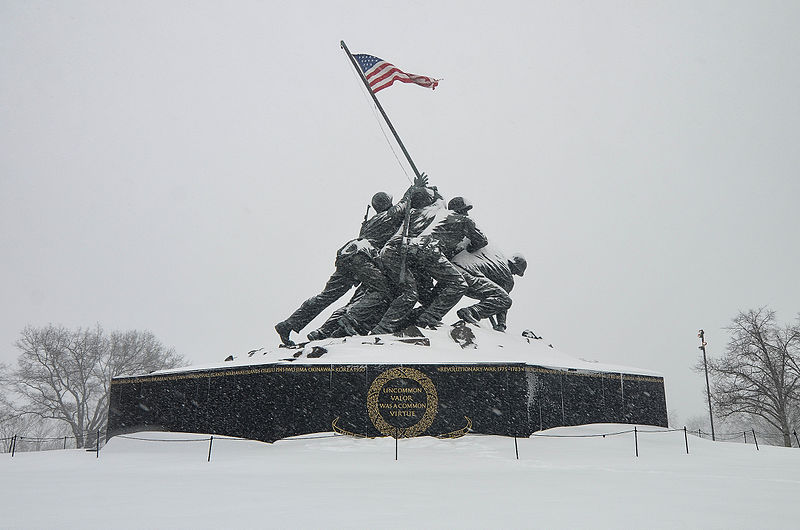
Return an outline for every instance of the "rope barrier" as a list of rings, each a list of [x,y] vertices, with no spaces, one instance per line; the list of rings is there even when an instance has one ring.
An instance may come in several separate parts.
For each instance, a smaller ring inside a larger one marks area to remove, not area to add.
[[[792,443],[792,436],[794,436],[799,448],[800,446],[800,439],[796,436],[796,429],[786,435],[782,433],[768,433],[751,429],[736,432],[726,433],[715,433],[713,438],[719,441],[741,441],[746,444],[750,440],[757,445],[757,440],[756,436],[779,442],[773,445],[780,446],[785,446],[786,436],[789,436],[789,445],[785,447],[794,447]],[[699,429],[696,431],[688,431],[688,433],[701,438],[705,437],[710,438],[712,434]]]
[[[677,429],[673,429],[665,428],[667,429],[655,430],[638,430],[639,433],[657,433],[676,432],[683,432],[684,428]]]
[[[140,441],[163,442],[206,442],[210,441],[210,437],[193,439],[164,439],[144,438],[127,435],[116,435],[115,437]],[[340,434],[331,434],[312,436],[300,436],[282,439],[279,441],[294,441],[309,440],[327,438],[340,437]],[[256,440],[244,438],[214,435],[215,440],[222,440],[248,442],[270,443],[260,440]]]
[[[596,434],[574,435],[563,435],[551,434],[551,435],[534,433],[530,436],[540,437],[557,438],[584,438],[601,437],[612,436],[630,433],[634,432],[633,428],[630,430],[621,431],[617,432]]]
[[[18,434],[17,439],[25,439],[31,441],[63,441],[64,439],[71,440],[77,440],[78,438],[74,436],[70,436],[64,435],[65,436],[47,437],[30,437],[19,435]],[[84,433],[83,438],[91,437],[97,434],[97,430]],[[0,438],[0,440],[12,440],[14,436],[6,438]],[[101,429],[101,435],[103,432]]]
[[[633,433],[638,434],[655,434],[684,431],[686,433],[702,438],[711,436],[711,434],[701,430],[692,431],[685,428],[675,429],[668,428],[652,430],[639,430],[636,428],[604,433],[582,434],[547,434],[536,432],[532,433],[530,437],[555,438],[602,438]],[[715,433],[715,438],[720,441],[742,441],[747,444],[749,439],[756,443],[753,435],[775,440],[785,441],[785,435],[781,433],[769,433],[752,430],[724,433]],[[44,437],[17,436],[0,438],[0,442],[23,443],[27,444],[31,443],[60,442],[66,444],[66,440],[78,440],[76,436]],[[184,439],[150,438],[127,435],[116,435],[116,437],[133,440],[151,442],[171,442],[184,443],[199,442],[206,443],[210,441],[211,437]],[[345,437],[345,433],[334,432],[329,434],[317,434],[297,436],[283,439],[278,441],[303,441],[330,438]],[[232,437],[213,435],[219,440],[245,441],[267,443],[263,441],[237,437]],[[459,436],[465,435],[474,436],[491,436],[486,434],[469,432],[467,428],[466,430],[457,432]],[[85,434],[84,439],[97,435],[99,431],[92,431]],[[788,435],[797,437],[795,429]]]
[[[190,439],[156,439],[135,437],[126,435],[117,435],[117,437],[121,438],[141,441],[160,442],[208,442],[210,439],[210,437],[206,438]]]
[[[622,431],[592,434],[570,435],[534,433],[530,436],[558,438],[581,438],[610,436],[631,433],[633,429]],[[78,440],[75,436],[43,437],[20,436],[16,439],[31,442],[52,442],[68,440]],[[752,430],[729,433],[715,433],[715,437],[721,440],[742,439],[744,434],[751,434]],[[285,441],[300,440],[341,436],[341,434],[334,433],[329,435],[313,436],[300,436],[281,439]],[[785,435],[778,433],[768,433],[760,431],[754,431],[759,437],[784,440]],[[137,438],[125,435],[117,435],[114,437],[151,441],[197,441],[201,439],[176,440],[168,439],[153,439]],[[639,433],[662,433],[684,431],[680,429],[642,430],[638,430]],[[701,437],[706,436],[710,437],[711,433],[700,430],[696,431],[688,430],[688,434]],[[260,441],[251,439],[214,435],[219,439],[246,441]],[[0,438],[2,442],[13,440],[14,436]],[[95,435],[96,431],[87,434],[84,438]],[[201,440],[207,441],[208,437]],[[790,438],[793,433],[789,433]]]
[[[752,428],[746,430],[729,433],[720,433],[715,431],[715,437],[719,438],[724,436],[737,437],[741,437],[744,432],[748,433],[748,434],[753,432]],[[785,434],[779,433],[770,433],[759,431],[755,431],[756,435],[767,437],[783,438]],[[711,436],[711,433],[700,430],[689,430],[688,432],[692,434],[702,433],[702,435]],[[789,435],[793,434],[790,431]]]
[[[68,437],[46,438],[37,438],[21,436],[18,436],[17,440],[24,440],[36,442],[59,441],[63,441],[65,438],[70,439],[76,439],[73,437]]]

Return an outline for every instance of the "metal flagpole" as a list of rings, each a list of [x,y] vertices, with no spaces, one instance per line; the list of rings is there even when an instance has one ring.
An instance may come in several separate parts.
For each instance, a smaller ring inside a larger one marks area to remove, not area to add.
[[[416,177],[420,177],[421,176],[409,154],[395,129],[373,91],[370,86],[363,72],[347,47],[343,39],[340,44],[342,48],[346,53],[348,57],[371,96],[380,112],[390,129],[412,168]]]
[[[343,40],[340,43],[341,47],[346,53],[353,66],[364,84],[392,133],[414,172],[415,176],[419,179],[421,175],[379,101],[370,86],[363,72]],[[407,258],[407,243],[410,220],[410,204],[406,207],[403,226],[403,236],[401,246],[401,258],[400,277],[399,279],[401,284],[405,282],[407,270],[406,264]]]

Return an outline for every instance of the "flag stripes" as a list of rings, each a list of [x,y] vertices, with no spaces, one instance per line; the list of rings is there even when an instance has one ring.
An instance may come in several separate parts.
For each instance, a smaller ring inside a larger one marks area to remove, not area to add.
[[[407,83],[411,83],[428,88],[435,89],[438,84],[438,80],[425,76],[414,74],[404,72],[392,64],[374,56],[363,54],[355,54],[354,57],[362,70],[370,86],[374,93],[390,86],[396,81]]]

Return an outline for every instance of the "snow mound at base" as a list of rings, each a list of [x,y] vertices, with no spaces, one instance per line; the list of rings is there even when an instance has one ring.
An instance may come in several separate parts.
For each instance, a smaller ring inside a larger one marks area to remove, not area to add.
[[[615,365],[585,360],[586,357],[594,357],[591,353],[580,358],[565,353],[549,344],[546,340],[522,337],[494,331],[488,323],[468,326],[475,336],[474,341],[476,347],[463,348],[450,336],[451,326],[444,326],[436,330],[422,330],[423,335],[429,340],[429,346],[408,343],[393,335],[361,336],[327,339],[309,342],[303,347],[296,349],[277,347],[250,356],[246,354],[237,356],[231,361],[156,372],[162,374],[191,370],[204,370],[275,363],[327,364],[458,364],[481,363],[522,363],[556,369],[634,374],[660,377],[658,373],[647,369]]]

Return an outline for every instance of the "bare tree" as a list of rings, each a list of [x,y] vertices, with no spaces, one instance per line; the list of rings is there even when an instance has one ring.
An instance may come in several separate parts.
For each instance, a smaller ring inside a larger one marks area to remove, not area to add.
[[[791,447],[792,423],[796,421],[800,403],[800,371],[797,366],[800,359],[800,322],[782,327],[777,323],[774,311],[763,308],[739,313],[728,327],[732,337],[722,358],[709,360],[709,371],[712,378],[712,397],[715,407],[725,418],[738,415],[760,418],[782,434],[784,446]]]
[[[59,420],[68,424],[79,448],[94,443],[94,433],[102,429],[107,421],[108,405],[111,378],[120,375],[135,375],[184,364],[184,359],[166,347],[149,331],[134,331],[105,333],[99,324],[93,329],[70,329],[49,325],[45,327],[26,326],[15,345],[20,353],[16,370],[8,371],[4,379],[13,392],[12,405],[19,415],[33,415],[45,420]]]
[[[3,378],[7,369],[4,365],[0,364],[0,451],[7,452],[10,448],[11,438],[14,434],[13,429],[13,424],[15,420],[15,416],[11,407],[6,398],[6,392],[3,391]]]
[[[5,396],[10,392],[4,392],[5,377],[9,373],[6,366],[0,364],[0,452],[10,452],[13,436],[17,437],[15,448],[15,452],[35,451],[66,447],[66,438],[70,432],[65,423],[52,420],[44,420],[32,415],[20,414],[8,400]],[[70,441],[70,447],[75,446]]]

